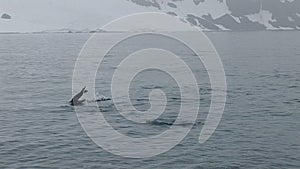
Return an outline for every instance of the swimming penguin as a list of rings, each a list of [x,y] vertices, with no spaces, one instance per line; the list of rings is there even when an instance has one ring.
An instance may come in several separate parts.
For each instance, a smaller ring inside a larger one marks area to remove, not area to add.
[[[83,104],[86,100],[87,99],[79,100],[83,95],[83,94],[88,92],[88,89],[87,91],[85,86],[81,91],[72,98],[70,102],[69,100],[70,105],[74,106]]]

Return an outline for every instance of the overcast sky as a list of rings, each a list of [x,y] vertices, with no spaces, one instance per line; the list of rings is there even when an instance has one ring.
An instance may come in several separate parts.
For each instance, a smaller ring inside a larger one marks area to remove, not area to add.
[[[0,32],[10,31],[37,31],[47,29],[59,29],[63,28],[86,29],[86,28],[93,29],[98,28],[110,21],[119,17],[137,12],[154,11],[156,9],[138,6],[126,0],[0,0],[0,15],[6,13],[12,16],[12,20],[6,20],[0,19]]]

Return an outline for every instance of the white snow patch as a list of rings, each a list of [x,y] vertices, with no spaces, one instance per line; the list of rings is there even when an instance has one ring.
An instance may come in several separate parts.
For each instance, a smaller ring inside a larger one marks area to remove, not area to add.
[[[231,15],[234,20],[238,23],[242,23],[240,21],[240,19],[241,18],[237,17]]]
[[[268,30],[271,30],[276,29],[268,22],[271,21],[275,22],[277,20],[272,19],[272,13],[269,11],[263,10],[259,13],[254,14],[250,15],[247,15],[247,17],[248,17],[250,21],[255,22],[257,22],[261,24],[265,25]]]
[[[291,22],[296,21],[291,17],[289,15],[288,20]]]
[[[280,0],[281,3],[292,2],[295,0]]]
[[[226,30],[224,31],[231,30],[226,28],[222,25],[217,24],[215,24],[222,30]]]
[[[294,30],[294,28],[288,27],[281,27],[278,29],[283,30]]]

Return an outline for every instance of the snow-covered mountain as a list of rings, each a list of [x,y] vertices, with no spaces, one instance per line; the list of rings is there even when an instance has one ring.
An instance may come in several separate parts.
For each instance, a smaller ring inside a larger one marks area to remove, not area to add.
[[[225,30],[242,31],[269,30],[296,30],[300,29],[300,0],[128,0],[138,5],[150,8],[154,8],[172,15],[181,17],[192,24],[200,27],[204,30],[217,31]]]
[[[241,31],[248,30],[295,30],[300,29],[300,0],[109,0],[105,1],[93,0],[37,0],[0,0],[0,32],[45,32],[44,30],[53,30],[48,32],[87,32],[96,30],[105,24],[117,18],[139,12],[156,12],[160,11],[183,18],[192,24],[200,27],[204,30],[218,31],[227,30]]]

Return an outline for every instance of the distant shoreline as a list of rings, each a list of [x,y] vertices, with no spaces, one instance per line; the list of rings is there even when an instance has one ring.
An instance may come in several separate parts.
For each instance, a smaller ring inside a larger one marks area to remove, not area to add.
[[[46,32],[40,31],[42,32],[0,32],[0,35],[7,34],[86,34],[103,33],[123,33],[126,31],[103,31],[101,32],[93,31],[79,32],[81,31],[75,32]],[[203,30],[203,32],[208,33],[229,32],[227,33],[244,32],[295,32],[300,31],[299,29],[295,29],[291,30],[240,30],[234,31],[230,30],[212,31]],[[144,31],[147,32],[151,32],[155,33],[157,31]],[[137,31],[135,32],[137,33],[141,33],[143,32]],[[158,30],[157,32],[159,32]]]
[[[0,32],[0,34],[86,34],[101,33],[123,33],[120,31],[116,31],[112,32],[114,31],[98,32],[90,31],[88,32]]]

